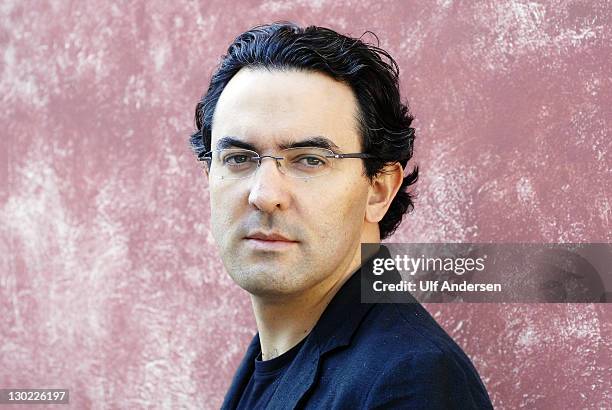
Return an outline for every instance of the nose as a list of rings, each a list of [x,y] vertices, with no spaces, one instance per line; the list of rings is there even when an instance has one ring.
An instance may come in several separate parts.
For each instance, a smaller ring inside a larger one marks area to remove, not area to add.
[[[286,176],[281,173],[275,159],[267,157],[262,159],[261,164],[253,175],[248,200],[250,205],[254,206],[260,210],[267,213],[271,213],[277,210],[285,210],[289,205],[292,198],[287,185]]]

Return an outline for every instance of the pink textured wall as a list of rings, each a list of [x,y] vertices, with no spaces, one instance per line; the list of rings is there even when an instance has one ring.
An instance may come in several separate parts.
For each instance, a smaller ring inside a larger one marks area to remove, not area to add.
[[[187,146],[195,106],[219,57],[236,34],[258,23],[284,19],[327,26],[357,36],[366,30],[375,31],[402,68],[402,90],[417,117],[416,159],[423,170],[416,210],[391,240],[399,242],[611,242],[610,159],[612,20],[608,1],[553,1],[439,2],[401,1],[254,1],[239,4],[220,1],[125,2],[5,1],[0,4],[1,191],[0,199],[0,387],[70,388],[72,408],[217,408],[255,326],[248,299],[225,275],[210,234],[207,187]],[[612,305],[453,305],[426,306],[473,358],[497,408],[612,408],[611,376]]]

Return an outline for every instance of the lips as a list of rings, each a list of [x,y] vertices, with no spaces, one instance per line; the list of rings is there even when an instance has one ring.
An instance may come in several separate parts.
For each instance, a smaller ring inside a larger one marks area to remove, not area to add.
[[[257,232],[246,235],[246,239],[254,239],[263,241],[278,242],[297,242],[290,239],[280,234],[276,233],[270,233]]]

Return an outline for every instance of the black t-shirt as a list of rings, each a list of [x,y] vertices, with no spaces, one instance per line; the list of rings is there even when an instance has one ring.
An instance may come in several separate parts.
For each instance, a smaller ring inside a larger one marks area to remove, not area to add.
[[[275,391],[285,371],[289,366],[297,354],[304,343],[306,338],[288,351],[278,357],[265,361],[261,361],[261,350],[255,361],[254,370],[246,387],[243,392],[237,410],[248,409],[248,410],[265,408]]]

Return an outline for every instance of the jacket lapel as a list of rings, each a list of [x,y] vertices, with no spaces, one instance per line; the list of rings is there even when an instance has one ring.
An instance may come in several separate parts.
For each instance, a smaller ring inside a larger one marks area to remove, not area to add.
[[[254,370],[254,361],[260,350],[260,342],[258,332],[248,346],[247,351],[239,366],[233,379],[230,387],[225,396],[221,409],[233,409],[237,408],[240,399],[243,391],[249,381],[250,377]]]
[[[301,399],[314,383],[319,364],[320,353],[316,344],[307,340],[302,348],[292,363],[283,376],[277,389],[265,410],[278,410],[295,409]]]

